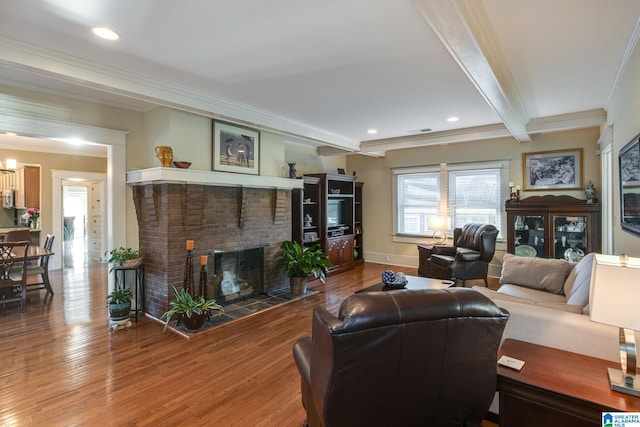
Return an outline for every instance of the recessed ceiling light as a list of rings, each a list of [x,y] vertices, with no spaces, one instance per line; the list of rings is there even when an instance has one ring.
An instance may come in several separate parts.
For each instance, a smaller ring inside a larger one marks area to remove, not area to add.
[[[448,118],[445,120],[448,122],[456,122],[460,119],[457,117],[453,116]]]
[[[115,31],[107,27],[94,27],[93,29],[92,27],[92,32],[99,37],[109,40],[117,40],[120,38],[119,34]]]
[[[378,130],[376,129],[370,129],[366,132],[369,134],[377,134],[378,132]]]

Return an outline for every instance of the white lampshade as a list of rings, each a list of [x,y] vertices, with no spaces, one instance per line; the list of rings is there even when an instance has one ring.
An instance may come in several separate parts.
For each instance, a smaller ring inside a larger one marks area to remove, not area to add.
[[[6,159],[5,164],[5,168],[8,170],[15,170],[17,167],[17,161],[14,159]]]
[[[436,216],[429,217],[428,222],[428,227],[430,230],[441,231],[450,231],[450,218],[447,216],[438,215]]]
[[[592,321],[627,329],[640,330],[640,258],[621,256],[596,254],[593,263],[589,301],[590,317]]]

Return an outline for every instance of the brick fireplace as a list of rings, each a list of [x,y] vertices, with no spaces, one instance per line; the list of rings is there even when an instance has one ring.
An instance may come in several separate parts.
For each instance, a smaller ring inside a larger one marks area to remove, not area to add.
[[[267,293],[289,287],[287,276],[273,268],[274,256],[281,242],[291,238],[291,188],[281,188],[278,184],[266,189],[243,186],[223,186],[210,183],[168,182],[161,179],[142,183],[140,177],[128,177],[128,182],[133,184],[133,193],[139,229],[139,244],[144,256],[145,272],[145,311],[155,317],[160,317],[168,308],[168,304],[172,297],[171,286],[182,287],[184,272],[186,240],[195,240],[194,267],[196,285],[199,277],[199,256],[218,251],[238,251],[251,248],[264,248],[263,291]],[[214,259],[210,259],[208,264],[210,281]]]

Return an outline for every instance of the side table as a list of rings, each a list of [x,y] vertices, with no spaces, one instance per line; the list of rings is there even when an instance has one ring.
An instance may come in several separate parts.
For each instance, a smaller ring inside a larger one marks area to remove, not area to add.
[[[115,277],[115,285],[116,289],[124,289],[127,285],[127,272],[131,272],[130,277],[133,276],[133,295],[132,308],[131,310],[137,322],[139,314],[144,313],[144,298],[145,294],[144,285],[144,264],[138,265],[140,266],[130,268],[122,267],[117,267],[114,269]]]
[[[497,389],[499,393],[499,427],[516,427],[558,426],[569,427],[602,426],[602,412],[640,412],[640,398],[610,390],[607,367],[619,368],[619,363],[512,339],[506,339],[500,349],[498,357],[504,354],[525,361],[524,367],[519,372],[499,365],[497,369],[498,378]]]
[[[429,259],[431,255],[433,249],[433,245],[426,245],[418,244],[417,246],[419,255],[419,259],[418,276],[425,277],[429,277]]]

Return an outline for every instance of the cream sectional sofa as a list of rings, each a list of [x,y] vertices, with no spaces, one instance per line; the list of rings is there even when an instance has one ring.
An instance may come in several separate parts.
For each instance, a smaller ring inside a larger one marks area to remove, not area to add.
[[[503,334],[503,339],[511,338],[618,362],[620,361],[618,328],[611,326],[590,322],[588,301],[592,265],[594,254],[589,254],[576,264],[561,260],[519,257],[508,253],[504,257],[500,286],[496,292],[476,285],[474,289],[488,296],[499,306],[509,311],[510,317]],[[495,398],[490,411],[498,414],[498,402]]]
[[[589,316],[589,290],[594,253],[586,255],[579,263],[571,263],[564,260],[521,257],[510,254],[504,255],[500,286],[497,291],[477,286],[473,289],[488,296],[499,306],[508,310],[511,315],[502,339],[512,338],[615,361],[619,361],[618,338],[618,328],[591,322]]]

